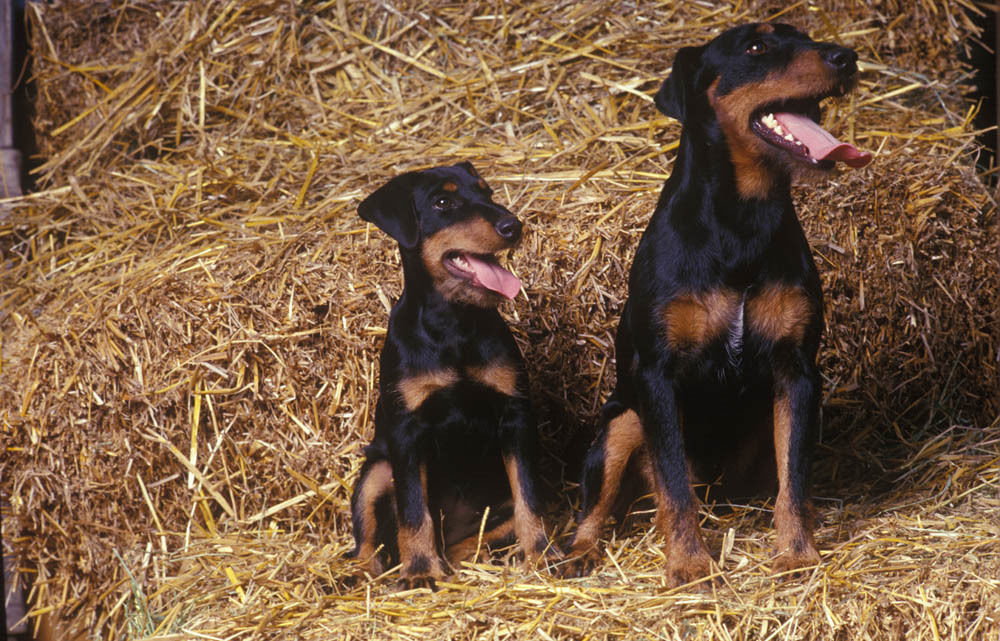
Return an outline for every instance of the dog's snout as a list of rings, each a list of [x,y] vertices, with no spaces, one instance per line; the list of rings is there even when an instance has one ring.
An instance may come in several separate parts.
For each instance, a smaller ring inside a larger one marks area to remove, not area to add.
[[[857,61],[858,57],[855,51],[841,47],[835,47],[825,51],[823,56],[825,61],[839,73],[843,75],[853,75],[857,70]]]
[[[497,233],[508,242],[516,241],[520,237],[522,229],[522,222],[513,216],[506,216],[498,221],[494,226]]]

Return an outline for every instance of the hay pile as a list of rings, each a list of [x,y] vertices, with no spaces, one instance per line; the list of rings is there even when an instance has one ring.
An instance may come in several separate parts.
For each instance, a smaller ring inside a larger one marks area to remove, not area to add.
[[[12,505],[2,524],[33,575],[32,615],[68,631],[88,631],[103,638],[606,638],[995,639],[1000,631],[1000,450],[997,295],[1000,264],[996,204],[975,175],[971,106],[963,102],[958,49],[972,34],[965,1],[744,3],[453,3],[138,2],[30,4],[42,190],[3,205],[10,217],[0,216],[0,420],[3,426],[2,492]],[[829,324],[822,356],[825,424],[816,476],[824,565],[803,580],[773,581],[767,571],[773,535],[767,503],[703,512],[710,547],[721,559],[726,581],[710,592],[662,591],[660,545],[645,526],[609,534],[608,561],[592,578],[562,581],[505,567],[469,564],[437,593],[395,591],[392,578],[352,583],[347,502],[375,408],[376,352],[401,281],[394,244],[355,217],[359,199],[400,171],[470,159],[527,226],[528,236],[511,261],[528,294],[504,309],[530,365],[555,490],[550,521],[561,536],[571,530],[572,478],[613,378],[612,341],[633,251],[672,161],[679,125],[655,112],[650,100],[678,47],[702,42],[728,25],[778,15],[821,39],[841,41],[860,52],[864,71],[859,92],[827,109],[828,126],[878,155],[872,166],[797,188],[798,206],[824,280]]]

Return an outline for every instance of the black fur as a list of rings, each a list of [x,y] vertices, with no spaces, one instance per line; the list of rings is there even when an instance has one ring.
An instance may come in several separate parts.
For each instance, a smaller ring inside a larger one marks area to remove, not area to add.
[[[432,586],[443,570],[439,555],[451,545],[478,533],[485,509],[490,508],[487,531],[496,526],[498,515],[511,522],[518,508],[513,498],[520,494],[532,517],[540,512],[536,480],[536,432],[523,360],[510,332],[495,307],[504,297],[454,275],[439,264],[453,254],[451,242],[459,244],[461,250],[487,260],[496,252],[514,247],[521,237],[521,223],[507,209],[492,201],[492,192],[469,163],[404,174],[391,180],[359,205],[359,214],[399,241],[405,284],[402,296],[392,309],[380,362],[379,396],[375,416],[375,432],[351,502],[358,554],[374,532],[374,547],[382,550],[371,562],[376,573],[403,560],[402,577],[406,584]],[[434,529],[432,550],[418,549],[407,564],[401,529],[416,532],[429,516]],[[391,485],[377,486],[377,466],[388,462],[391,468]],[[504,461],[516,461],[519,486],[513,494]],[[502,374],[493,384],[483,371]],[[534,540],[521,544],[534,547]]]
[[[658,523],[667,541],[669,581],[678,583],[694,580],[710,571],[710,559],[697,527],[697,500],[691,488],[692,476],[704,482],[719,482],[723,494],[744,497],[775,484],[773,429],[776,401],[787,399],[790,422],[787,486],[780,489],[791,522],[801,518],[802,527],[779,524],[779,537],[794,538],[782,569],[818,559],[812,543],[809,492],[810,457],[817,430],[820,384],[816,360],[823,325],[820,280],[790,196],[791,179],[803,162],[753,137],[743,113],[722,112],[755,99],[752,109],[793,104],[815,116],[820,98],[842,93],[854,83],[856,55],[848,49],[815,42],[787,25],[745,25],[725,32],[707,45],[678,51],[671,73],[654,99],[661,112],[682,121],[683,129],[675,164],[641,240],[630,272],[629,291],[616,339],[617,384],[602,413],[601,427],[584,463],[580,525],[598,526],[608,512],[597,504],[617,494],[620,475],[605,487],[610,452],[643,461],[660,508]],[[585,574],[596,560],[592,535],[577,535],[569,573]],[[629,417],[632,411],[641,425],[641,442],[632,452],[624,430],[612,435],[611,422]],[[700,334],[696,321],[713,319],[709,313],[724,319],[723,330]],[[803,64],[818,67],[815,85],[798,81]],[[780,310],[805,311],[785,328]],[[797,95],[766,95],[771,86],[793,92],[801,85]]]

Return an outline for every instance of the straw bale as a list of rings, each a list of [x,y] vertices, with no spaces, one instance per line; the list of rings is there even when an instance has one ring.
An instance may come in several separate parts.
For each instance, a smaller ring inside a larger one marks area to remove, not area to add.
[[[1,203],[12,215],[0,219],[0,413],[5,438],[0,487],[10,505],[2,526],[32,579],[32,619],[105,638],[624,638],[995,639],[1000,631],[998,320],[1000,253],[995,200],[975,173],[976,142],[958,53],[974,34],[967,0],[766,2],[346,2],[120,0],[30,4],[41,191]],[[770,503],[703,510],[708,543],[726,572],[718,586],[664,591],[660,545],[643,520],[608,534],[607,562],[589,579],[560,580],[507,565],[465,564],[438,593],[397,591],[391,575],[371,582],[342,556],[350,548],[348,498],[372,424],[379,349],[391,303],[402,289],[394,243],[356,217],[357,202],[390,176],[411,169],[470,159],[527,226],[527,238],[509,260],[526,291],[503,310],[529,363],[545,444],[552,524],[560,538],[570,532],[576,472],[601,402],[613,384],[613,339],[633,252],[671,166],[679,125],[656,112],[650,100],[679,46],[700,43],[734,23],[778,16],[818,37],[856,48],[864,70],[858,92],[826,108],[827,126],[877,154],[872,166],[796,187],[796,201],[824,281],[828,326],[823,348],[824,426],[816,473],[823,566],[796,580],[773,580],[767,571],[772,540]]]

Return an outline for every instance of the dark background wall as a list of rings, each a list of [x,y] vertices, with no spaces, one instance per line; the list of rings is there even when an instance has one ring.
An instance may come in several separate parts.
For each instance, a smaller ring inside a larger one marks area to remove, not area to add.
[[[982,16],[970,11],[969,15],[983,31],[980,41],[971,43],[965,59],[974,69],[975,90],[969,96],[972,101],[983,101],[975,122],[978,129],[994,128],[980,136],[980,142],[988,149],[979,159],[980,169],[985,172],[996,166],[998,136],[996,129],[998,112],[996,52],[997,46],[997,11],[982,6]],[[999,178],[995,170],[987,177],[990,184],[996,185]]]

